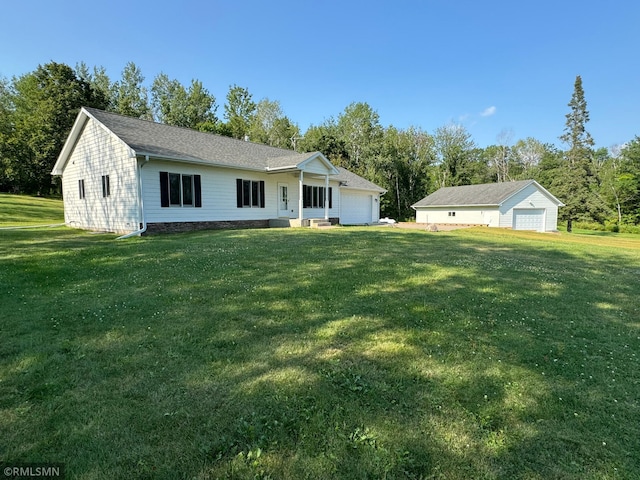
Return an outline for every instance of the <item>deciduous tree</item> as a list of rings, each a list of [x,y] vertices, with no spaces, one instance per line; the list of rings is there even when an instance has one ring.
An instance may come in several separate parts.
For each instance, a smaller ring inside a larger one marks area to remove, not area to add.
[[[344,145],[348,156],[346,168],[365,177],[372,173],[376,155],[379,153],[383,135],[383,129],[379,122],[379,115],[367,103],[355,102],[346,107],[343,113],[339,115],[336,126],[339,138]]]
[[[162,73],[155,78],[151,88],[152,103],[155,119],[162,123],[196,129],[203,124],[216,123],[215,111],[217,107],[215,103],[215,97],[206,90],[200,81],[193,80],[188,90],[177,80],[170,80],[166,74]]]
[[[5,142],[9,147],[12,155],[4,164],[5,171],[11,171],[12,189],[21,193],[48,194],[52,189],[51,170],[81,107],[84,106],[104,108],[107,101],[103,94],[94,89],[87,81],[78,78],[73,69],[66,65],[52,62],[37,68],[33,73],[27,74],[13,80],[9,96],[10,108],[9,114],[10,126]]]
[[[434,136],[437,168],[435,170],[435,178],[439,187],[465,185],[470,184],[470,177],[467,167],[470,160],[471,153],[475,146],[470,134],[462,125],[454,124],[449,124],[436,129]]]
[[[242,139],[249,134],[250,129],[256,109],[256,104],[252,99],[252,95],[247,89],[234,84],[230,87],[226,97],[226,103],[224,106],[224,117],[227,121],[228,128],[234,138]]]
[[[265,97],[257,103],[256,108],[249,131],[249,135],[252,141],[280,148],[294,149],[294,142],[296,138],[300,136],[299,128],[284,114],[278,101],[272,101]]]
[[[141,70],[132,62],[128,62],[123,71],[121,80],[115,83],[113,87],[114,94],[113,99],[113,108],[115,112],[124,115],[137,118],[152,119],[152,112],[149,103],[147,88],[143,85],[144,79]]]

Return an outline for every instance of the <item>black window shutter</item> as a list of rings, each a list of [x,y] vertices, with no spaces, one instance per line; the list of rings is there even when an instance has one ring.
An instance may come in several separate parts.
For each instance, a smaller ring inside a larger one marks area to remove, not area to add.
[[[169,189],[168,172],[160,172],[160,185],[161,203],[161,207],[169,207]]]
[[[332,206],[332,187],[329,187],[329,193],[328,191],[329,197],[329,207],[331,210]]]
[[[260,180],[259,185],[260,208],[265,208],[265,182]]]
[[[202,207],[201,185],[201,175],[194,175],[194,185],[195,207]]]
[[[307,208],[311,207],[312,187],[311,187],[307,185],[303,185],[303,208]]]
[[[237,192],[237,207],[242,209],[243,205],[243,183],[242,179],[238,179],[236,180]]]

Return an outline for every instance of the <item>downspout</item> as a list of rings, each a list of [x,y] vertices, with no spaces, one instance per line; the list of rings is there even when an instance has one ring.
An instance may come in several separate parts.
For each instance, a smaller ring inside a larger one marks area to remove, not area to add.
[[[142,220],[142,228],[133,232],[120,236],[115,240],[119,240],[129,238],[133,236],[139,236],[147,230],[147,225],[144,212],[143,193],[142,173],[141,171],[143,166],[149,162],[149,156],[145,155],[144,161],[140,164],[139,169],[139,200],[140,212]]]

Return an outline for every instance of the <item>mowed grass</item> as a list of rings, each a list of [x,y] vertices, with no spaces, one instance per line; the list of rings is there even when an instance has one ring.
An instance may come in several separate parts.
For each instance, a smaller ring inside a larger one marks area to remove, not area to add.
[[[556,235],[477,229],[433,233],[392,228],[341,228],[323,231],[295,229],[217,231],[115,240],[113,236],[59,229],[0,232],[0,459],[6,462],[63,462],[69,478],[256,479],[632,479],[640,477],[640,239],[606,236]]]
[[[64,214],[62,201],[58,199],[25,196],[0,193],[0,228],[16,226],[28,226],[64,223]]]

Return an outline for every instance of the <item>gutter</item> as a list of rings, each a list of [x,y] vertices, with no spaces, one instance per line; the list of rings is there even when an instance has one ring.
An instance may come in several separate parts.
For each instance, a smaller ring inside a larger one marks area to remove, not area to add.
[[[143,195],[142,171],[143,166],[149,162],[149,155],[145,155],[144,162],[140,164],[139,169],[139,190],[140,194],[139,197],[140,211],[142,219],[142,228],[133,232],[126,234],[116,238],[116,240],[120,240],[129,238],[134,236],[138,236],[144,233],[147,229],[147,225],[144,212]]]

